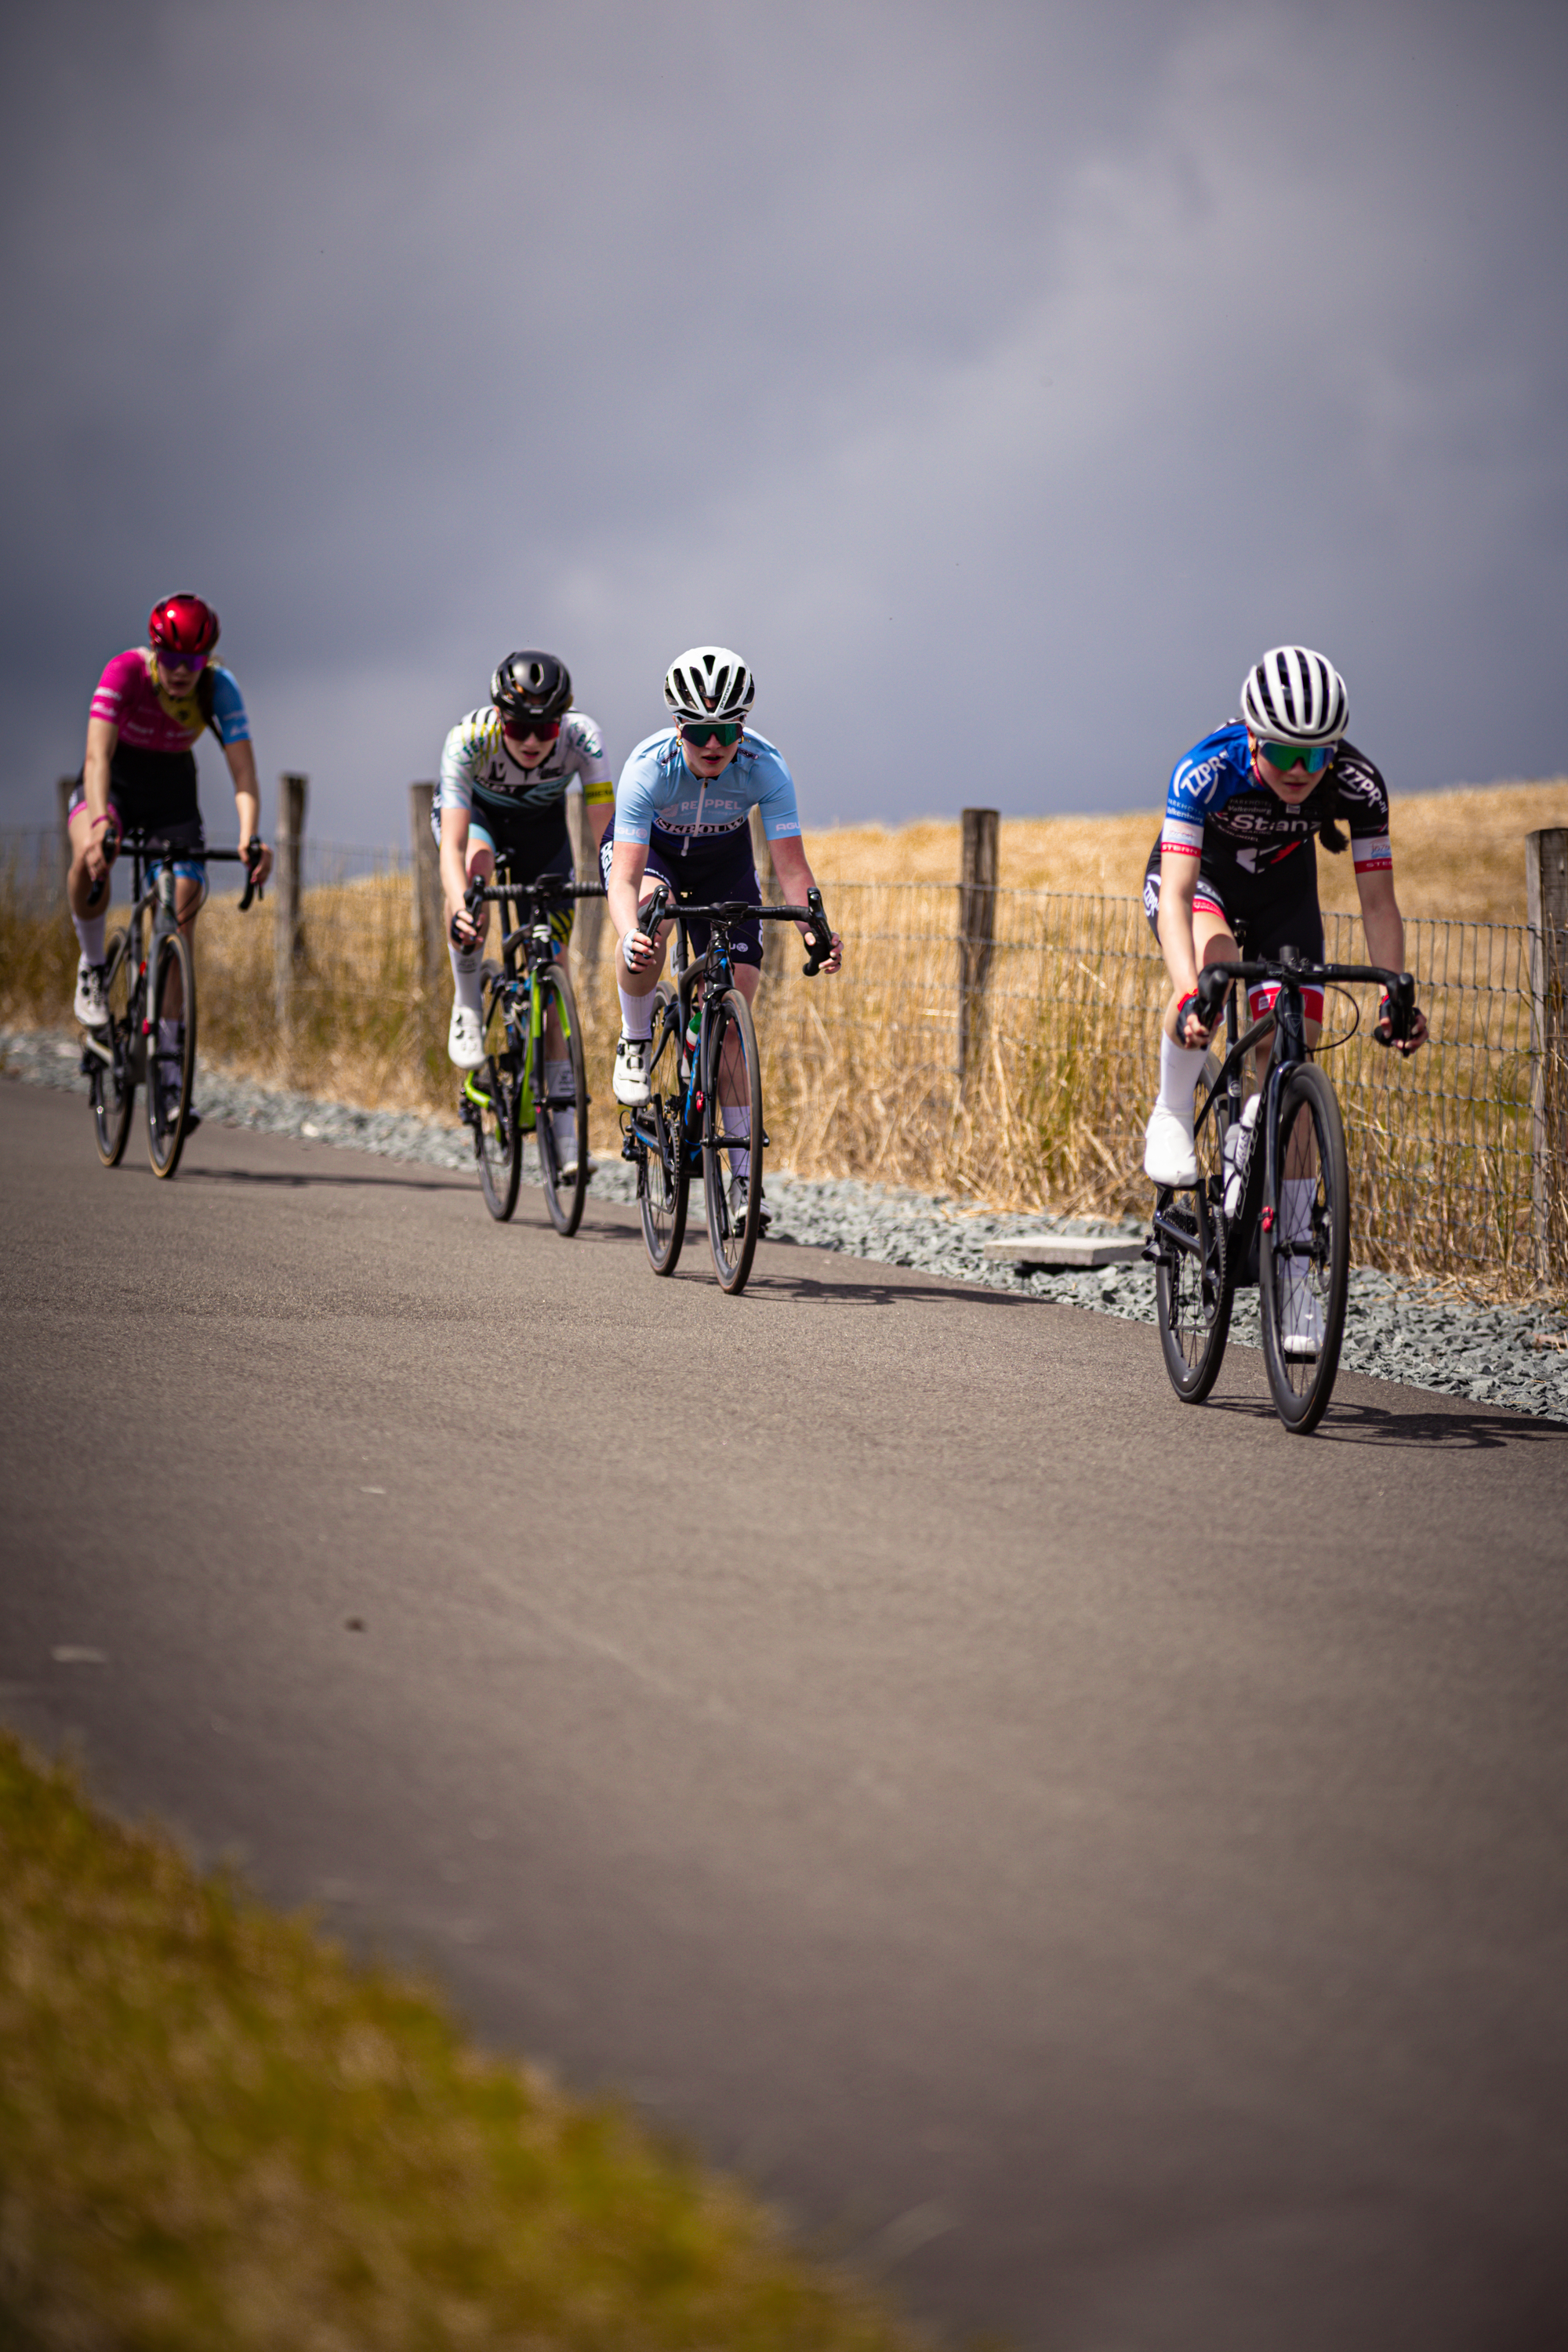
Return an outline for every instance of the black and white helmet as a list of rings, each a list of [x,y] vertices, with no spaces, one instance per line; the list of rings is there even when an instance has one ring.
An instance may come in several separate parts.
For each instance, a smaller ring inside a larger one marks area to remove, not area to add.
[[[1312,746],[1339,741],[1348,727],[1348,697],[1342,678],[1322,655],[1297,646],[1272,648],[1247,675],[1241,691],[1241,713],[1253,737],[1285,744]]]
[[[563,664],[548,652],[525,649],[510,653],[497,668],[491,681],[491,700],[504,719],[557,719],[573,706],[572,678]]]
[[[735,653],[722,646],[709,646],[691,648],[679,656],[667,672],[663,688],[667,704],[679,718],[730,719],[743,718],[754,703],[755,683],[752,674]]]

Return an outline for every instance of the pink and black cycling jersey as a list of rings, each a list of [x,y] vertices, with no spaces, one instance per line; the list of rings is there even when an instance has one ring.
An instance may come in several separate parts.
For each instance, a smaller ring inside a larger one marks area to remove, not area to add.
[[[125,825],[132,829],[189,824],[198,818],[195,746],[209,722],[195,692],[176,698],[163,687],[156,675],[155,657],[148,648],[132,648],[110,659],[91,698],[90,715],[118,730],[110,768],[110,797]],[[250,739],[248,721],[237,682],[226,667],[209,665],[212,725],[225,747]]]

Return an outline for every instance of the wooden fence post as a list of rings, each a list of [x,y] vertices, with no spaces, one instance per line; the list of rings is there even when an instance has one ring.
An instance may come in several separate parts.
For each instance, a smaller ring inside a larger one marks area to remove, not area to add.
[[[1532,1191],[1532,1235],[1537,1279],[1549,1282],[1568,1271],[1568,829],[1552,828],[1527,835],[1527,903],[1532,1010],[1531,1104]]]
[[[444,904],[439,868],[439,853],[431,831],[431,812],[437,786],[431,782],[416,782],[409,786],[413,908],[413,926],[417,947],[419,969],[426,990],[437,992],[447,967]]]
[[[748,814],[752,846],[763,904],[783,904],[784,896],[778,882],[760,807],[753,805]],[[785,926],[780,922],[762,925],[763,954],[762,971],[765,978],[775,979],[783,971],[786,949]]]
[[[994,950],[998,860],[999,813],[989,809],[965,809],[961,813],[962,845],[958,946],[959,1024],[957,1076],[962,1088],[979,1060],[984,1013],[984,998]]]
[[[596,883],[601,879],[598,847],[580,785],[574,786],[566,797],[566,814],[576,878],[580,884]],[[599,898],[576,901],[572,947],[580,970],[587,971],[597,961],[606,902]]]
[[[63,870],[68,874],[72,860],[68,824],[68,809],[70,799],[79,780],[79,776],[60,776],[57,782],[59,841]],[[40,876],[44,870],[44,860],[40,854],[37,869]]]
[[[302,920],[302,877],[308,780],[304,774],[284,772],[279,777],[279,807],[273,877],[275,1013],[279,1030],[287,1033],[292,1023],[296,979],[305,953]]]

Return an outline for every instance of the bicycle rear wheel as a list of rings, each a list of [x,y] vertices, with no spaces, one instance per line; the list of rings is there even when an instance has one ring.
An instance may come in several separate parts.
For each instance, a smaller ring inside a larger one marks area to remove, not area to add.
[[[149,992],[150,1027],[147,1037],[146,1108],[149,1157],[153,1172],[161,1178],[172,1178],[180,1161],[194,1078],[196,1034],[196,1010],[194,961],[184,934],[173,930],[155,941],[152,986]],[[172,1051],[162,1046],[163,1021],[176,1022],[176,1042]],[[177,1014],[168,1009],[177,996],[180,1007]]]
[[[122,928],[108,942],[103,985],[109,1020],[106,1028],[93,1034],[92,1045],[101,1045],[112,1058],[105,1063],[89,1047],[89,1089],[98,1153],[105,1168],[120,1164],[129,1135],[136,1091],[131,1022],[131,994],[133,974],[130,936]]]
[[[634,1130],[642,1147],[637,1156],[637,1194],[646,1246],[655,1275],[671,1275],[680,1255],[687,1222],[689,1178],[686,1156],[679,1074],[678,1015],[673,992],[663,982],[658,988],[649,1066],[652,1089],[648,1105],[634,1114]]]
[[[575,1234],[583,1213],[588,1179],[587,1093],[581,1030],[569,975],[559,962],[534,976],[540,1009],[539,1045],[533,1071],[537,1148],[547,1211],[557,1231],[566,1238]],[[543,1030],[552,1010],[562,1029],[570,1075],[568,1090],[552,1094],[545,1083],[546,1045]],[[556,1132],[556,1119],[572,1116],[574,1151],[567,1160]]]
[[[1295,1433],[1308,1433],[1319,1424],[1331,1396],[1342,1340],[1348,1291],[1350,1210],[1348,1160],[1341,1113],[1331,1083],[1320,1068],[1308,1063],[1292,1070],[1280,1089],[1276,1146],[1279,1197],[1266,1204],[1259,1260],[1263,1351],[1272,1396],[1281,1421]],[[1310,1186],[1306,1193],[1287,1194],[1291,1182]]]
[[[481,984],[484,990],[486,1061],[465,1081],[464,1095],[474,1130],[476,1155],[484,1199],[492,1217],[502,1223],[510,1220],[518,1198],[521,1163],[521,1134],[517,1111],[512,1053],[506,1026],[507,998],[501,968],[488,961],[481,968]]]
[[[739,989],[731,989],[707,1013],[702,1037],[707,1102],[704,1124],[703,1172],[708,1229],[717,1277],[725,1292],[738,1296],[749,1276],[760,1232],[764,1140],[760,1066],[751,1007]],[[738,1212],[732,1196],[737,1177],[745,1178],[744,1202]],[[735,1130],[734,1111],[747,1113],[743,1133]],[[720,1097],[725,1091],[739,1098],[727,1105]]]
[[[1159,1193],[1157,1212],[1196,1245],[1190,1250],[1169,1239],[1156,1270],[1157,1317],[1163,1360],[1173,1387],[1184,1402],[1201,1403],[1212,1391],[1223,1360],[1232,1314],[1235,1270],[1229,1261],[1223,1206],[1223,1145],[1213,1112],[1195,1130],[1200,1184],[1197,1189]]]

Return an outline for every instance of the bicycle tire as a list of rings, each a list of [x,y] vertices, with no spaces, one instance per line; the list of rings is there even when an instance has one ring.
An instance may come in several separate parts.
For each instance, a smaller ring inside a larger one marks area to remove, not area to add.
[[[1300,1262],[1289,1246],[1283,1246],[1279,1199],[1266,1204],[1259,1258],[1263,1352],[1273,1401],[1281,1421],[1293,1433],[1307,1434],[1317,1427],[1331,1400],[1342,1348],[1348,1291],[1350,1207],[1348,1161],[1342,1116],[1332,1085],[1321,1068],[1308,1063],[1293,1069],[1281,1086],[1276,1133],[1276,1167],[1281,1186],[1285,1179],[1288,1141],[1303,1109],[1311,1122],[1317,1169],[1312,1213],[1311,1269],[1304,1277],[1294,1270]],[[1291,1302],[1288,1294],[1304,1279],[1321,1320],[1321,1339],[1315,1358],[1287,1354],[1284,1325]]]
[[[763,1131],[760,1065],[751,1006],[740,990],[731,988],[706,1014],[702,1033],[705,1108],[703,1150],[703,1183],[710,1248],[718,1280],[727,1295],[739,1296],[749,1277],[759,1237],[763,1191]],[[743,1092],[750,1115],[748,1140],[725,1142],[719,1080],[731,1030],[738,1040],[743,1065]],[[738,1150],[750,1154],[746,1212],[739,1229],[734,1225],[729,1194],[733,1159]]]
[[[678,1008],[673,990],[660,982],[657,996],[650,1072],[655,1083],[647,1109],[637,1114],[634,1129],[643,1144],[637,1161],[637,1195],[645,1242],[654,1274],[664,1277],[673,1273],[680,1256],[688,1217],[689,1176],[685,1150],[679,1072]],[[662,1096],[658,1090],[660,1060],[668,1055],[672,1092]]]
[[[1173,1262],[1162,1259],[1156,1268],[1157,1318],[1163,1360],[1173,1388],[1184,1403],[1200,1403],[1210,1394],[1219,1373],[1227,1343],[1234,1300],[1235,1275],[1223,1209],[1223,1141],[1215,1117],[1212,1114],[1198,1128],[1194,1136],[1203,1198],[1201,1223],[1208,1235],[1203,1256],[1175,1249]],[[1159,1193],[1159,1211],[1197,1240],[1201,1216],[1195,1190]]]
[[[99,1039],[112,1053],[112,1064],[105,1065],[92,1055],[89,1090],[98,1153],[105,1168],[117,1167],[123,1155],[131,1127],[136,1091],[132,1026],[132,962],[129,932],[121,928],[108,941],[105,962],[104,990],[110,1018]]]
[[[522,1138],[518,1116],[515,1076],[507,1066],[510,1045],[500,967],[488,961],[481,967],[481,986],[484,990],[486,1059],[465,1084],[464,1094],[474,1113],[475,1151],[484,1201],[493,1219],[509,1222],[515,1209],[521,1182]]]
[[[538,1057],[533,1075],[533,1095],[536,1109],[536,1143],[546,1207],[555,1231],[567,1239],[576,1234],[584,1212],[588,1179],[588,1103],[582,1036],[575,999],[568,973],[559,961],[533,977],[540,1003]],[[571,1074],[572,1099],[550,1097],[544,1080],[545,1029],[552,994],[555,998]],[[575,1176],[563,1184],[554,1130],[554,1117],[570,1107],[574,1116],[577,1150]]]
[[[155,1175],[163,1179],[173,1178],[180,1163],[194,1080],[196,1036],[196,1005],[194,961],[188,941],[181,931],[166,932],[155,941],[148,1003],[146,1109],[149,1161]],[[161,1024],[172,977],[177,971],[182,990],[179,1045],[174,1056],[160,1052]],[[173,1097],[167,1092],[170,1074],[175,1082]]]

